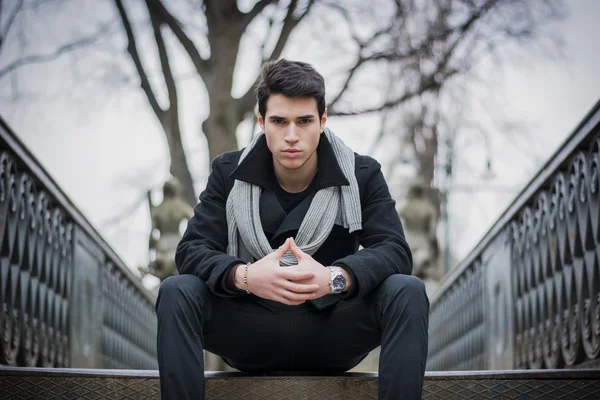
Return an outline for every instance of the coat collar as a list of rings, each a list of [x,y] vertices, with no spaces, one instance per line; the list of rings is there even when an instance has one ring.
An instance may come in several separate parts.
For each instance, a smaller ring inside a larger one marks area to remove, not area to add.
[[[263,134],[259,139],[256,144],[242,161],[230,175],[231,178],[243,181],[257,185],[265,189],[271,189],[277,183],[273,167],[273,161],[272,154],[267,146],[266,138]],[[315,177],[315,190],[319,190],[326,187],[335,186],[346,186],[350,184],[341,170],[330,142],[325,134],[321,134],[317,150],[319,171]]]

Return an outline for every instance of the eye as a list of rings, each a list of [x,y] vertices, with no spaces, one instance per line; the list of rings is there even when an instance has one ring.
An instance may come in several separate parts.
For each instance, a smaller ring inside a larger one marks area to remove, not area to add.
[[[273,123],[277,125],[280,125],[284,123],[284,120],[282,119],[276,119],[272,120]]]
[[[302,119],[298,122],[300,122],[300,124],[309,124],[311,123],[311,119]]]

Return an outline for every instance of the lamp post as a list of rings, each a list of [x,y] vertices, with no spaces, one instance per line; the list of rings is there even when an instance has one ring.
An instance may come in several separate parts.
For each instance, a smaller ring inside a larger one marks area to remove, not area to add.
[[[444,272],[448,273],[451,267],[450,238],[450,226],[449,203],[450,192],[453,190],[468,190],[471,186],[452,187],[453,167],[453,159],[455,155],[454,140],[452,136],[448,135],[444,140],[444,163],[441,165],[443,173],[443,181],[441,187],[441,198],[442,196],[441,212],[444,234]],[[480,178],[489,181],[495,179],[495,174],[492,168],[490,146],[487,136],[484,136],[486,157],[485,162],[485,169]]]
[[[449,198],[451,185],[452,171],[453,143],[452,138],[448,135],[444,141],[445,147],[445,160],[443,166],[444,176],[442,194],[442,216],[444,232],[444,273],[447,274],[450,269],[450,229],[449,206]]]

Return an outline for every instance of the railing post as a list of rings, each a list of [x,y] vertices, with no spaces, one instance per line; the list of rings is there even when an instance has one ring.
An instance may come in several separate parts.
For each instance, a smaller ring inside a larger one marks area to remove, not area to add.
[[[101,347],[102,333],[103,300],[101,290],[101,275],[104,255],[101,250],[90,241],[83,232],[77,230],[75,234],[74,247],[73,289],[71,299],[70,324],[72,341],[71,346],[71,366],[78,368],[100,368],[102,363],[102,351]]]
[[[511,246],[510,234],[509,230],[498,236],[482,255],[485,276],[484,285],[484,320],[486,343],[485,355],[487,355],[485,368],[492,370],[509,370],[514,368],[514,301],[512,289]]]

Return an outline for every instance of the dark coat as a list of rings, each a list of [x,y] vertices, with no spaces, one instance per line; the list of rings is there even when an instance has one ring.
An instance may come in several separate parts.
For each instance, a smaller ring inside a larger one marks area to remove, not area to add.
[[[339,166],[327,137],[322,134],[318,148],[318,172],[314,179],[313,191],[288,215],[281,206],[275,194],[274,187],[277,183],[273,169],[272,156],[263,137],[238,167],[238,162],[242,151],[227,152],[215,158],[212,163],[212,171],[184,235],[178,246],[175,260],[179,274],[194,274],[203,279],[214,294],[226,297],[246,294],[229,290],[224,283],[228,270],[235,265],[247,263],[226,253],[228,241],[226,214],[226,201],[236,179],[259,185],[263,188],[260,203],[260,213],[263,229],[273,248],[277,248],[289,237],[295,237],[315,193],[323,187],[349,185]],[[340,298],[367,295],[391,274],[412,274],[412,256],[404,236],[402,226],[379,163],[371,157],[355,154],[355,173],[359,188],[362,212],[362,230],[350,234],[348,229],[335,225],[327,240],[312,257],[325,266],[337,265],[345,268],[352,274],[353,284],[351,292]],[[364,248],[359,251],[359,245]]]

